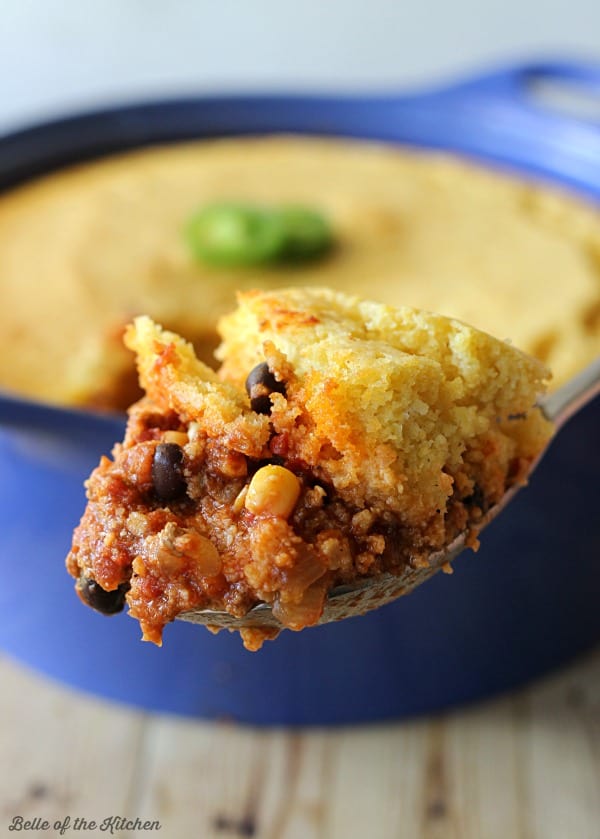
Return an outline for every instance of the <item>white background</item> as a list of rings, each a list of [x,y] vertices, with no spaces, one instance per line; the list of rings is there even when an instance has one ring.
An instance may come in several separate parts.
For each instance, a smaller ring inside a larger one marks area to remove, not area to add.
[[[453,0],[449,2],[386,0],[215,0],[0,0],[0,132],[51,116],[109,103],[157,95],[211,91],[271,89],[310,90],[424,87],[490,65],[527,57],[560,56],[600,59],[600,0]]]

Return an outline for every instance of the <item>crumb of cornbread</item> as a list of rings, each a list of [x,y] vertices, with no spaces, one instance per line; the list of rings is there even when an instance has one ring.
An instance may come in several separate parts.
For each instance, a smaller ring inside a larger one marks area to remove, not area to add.
[[[127,345],[137,353],[140,382],[147,395],[131,409],[126,437],[93,473],[87,485],[88,507],[76,532],[67,564],[71,574],[113,592],[126,584],[129,612],[140,620],[145,639],[160,643],[163,626],[184,612],[209,607],[241,617],[257,603],[268,602],[282,625],[296,630],[319,621],[329,589],[386,572],[402,577],[409,569],[427,567],[429,556],[449,544],[459,532],[476,526],[512,483],[520,481],[552,432],[535,404],[548,373],[543,365],[513,347],[461,323],[410,308],[396,309],[320,288],[241,293],[237,310],[220,321],[222,368],[216,373],[196,358],[191,345],[142,316],[126,332]],[[270,393],[270,413],[256,413],[243,385],[251,369],[266,361],[282,392]],[[157,487],[154,467],[158,447],[166,443],[177,451],[176,493],[165,501]],[[274,630],[254,627],[241,633],[247,648],[256,649]],[[272,479],[280,491],[274,495],[266,486]]]
[[[287,434],[288,451],[313,465],[354,504],[376,503],[401,515],[410,525],[442,527],[447,502],[455,481],[482,486],[495,501],[502,495],[510,462],[516,458],[532,459],[548,439],[549,425],[538,410],[531,410],[549,374],[544,365],[509,345],[458,321],[410,308],[394,308],[325,289],[292,289],[271,293],[255,291],[239,295],[239,309],[222,319],[218,327],[223,340],[218,352],[221,378],[241,386],[248,371],[263,359],[286,380],[293,370],[293,385],[288,387],[288,402],[275,396],[272,421],[276,429]],[[296,408],[290,412],[289,395]]]

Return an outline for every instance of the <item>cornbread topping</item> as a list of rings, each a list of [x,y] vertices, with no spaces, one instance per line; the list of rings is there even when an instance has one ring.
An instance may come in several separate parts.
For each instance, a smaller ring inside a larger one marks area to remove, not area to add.
[[[597,210],[567,196],[448,157],[347,140],[273,137],[206,141],[131,152],[52,174],[0,196],[0,326],[10,352],[0,354],[0,387],[57,403],[126,408],[137,396],[133,359],[122,343],[123,328],[135,315],[146,314],[192,341],[203,360],[208,361],[217,342],[215,320],[235,305],[235,289],[322,285],[395,305],[409,305],[455,317],[506,340],[545,362],[554,372],[553,386],[560,384],[600,353],[600,218]],[[326,221],[336,245],[319,260],[300,264],[211,265],[194,257],[185,234],[197,211],[220,203],[266,207],[302,206],[315,209]]]
[[[323,289],[290,289],[273,292],[250,291],[240,296],[238,309],[221,320],[220,370],[217,374],[197,359],[190,345],[142,316],[128,329],[126,342],[137,353],[140,381],[147,394],[131,409],[125,440],[96,469],[87,484],[88,506],[75,535],[67,564],[83,600],[101,611],[113,612],[125,600],[147,639],[160,644],[164,625],[189,610],[212,607],[242,618],[256,603],[267,602],[282,625],[296,630],[318,622],[329,590],[386,572],[401,576],[409,569],[427,566],[430,554],[449,544],[459,532],[476,525],[512,484],[521,481],[552,432],[535,403],[548,374],[542,364],[505,343],[456,321],[414,309],[396,309]],[[242,629],[245,646],[256,650],[273,629]],[[105,610],[96,588],[115,594]]]

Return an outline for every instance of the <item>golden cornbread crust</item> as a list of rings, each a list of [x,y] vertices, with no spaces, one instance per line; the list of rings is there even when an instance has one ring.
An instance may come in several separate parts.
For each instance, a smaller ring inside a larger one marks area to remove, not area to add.
[[[476,534],[478,522],[513,483],[520,481],[551,435],[551,427],[534,405],[548,375],[543,365],[513,347],[457,321],[409,308],[396,309],[323,289],[291,289],[272,292],[251,291],[240,295],[238,309],[221,320],[220,370],[216,373],[197,359],[191,345],[142,316],[127,330],[126,343],[137,354],[140,382],[147,395],[131,409],[125,441],[114,448],[112,460],[104,458],[87,483],[88,504],[66,563],[82,594],[90,579],[109,592],[128,585],[126,598],[131,614],[140,620],[145,639],[160,643],[163,626],[185,611],[209,607],[241,617],[254,605],[267,601],[283,625],[297,630],[319,621],[328,590],[386,571],[397,574],[426,565],[430,554],[447,546],[459,532],[469,528]],[[243,387],[250,372],[266,364],[270,376],[269,407],[265,413]],[[274,632],[255,628],[241,632],[247,648],[255,649]],[[168,455],[171,461],[166,472],[156,463]]]
[[[337,138],[271,136],[207,140],[136,150],[53,173],[0,194],[0,331],[10,352],[0,355],[0,388],[61,404],[126,408],[139,394],[132,381],[133,359],[120,340],[124,325],[142,313],[189,339],[205,361],[216,346],[215,320],[234,306],[236,289],[325,286],[395,305],[408,305],[455,317],[512,343],[549,365],[557,387],[600,354],[600,216],[598,208],[550,187],[524,181],[447,155]],[[181,233],[197,208],[225,200],[261,205],[301,204],[318,210],[330,223],[336,245],[326,258],[289,268],[215,268],[193,259]]]

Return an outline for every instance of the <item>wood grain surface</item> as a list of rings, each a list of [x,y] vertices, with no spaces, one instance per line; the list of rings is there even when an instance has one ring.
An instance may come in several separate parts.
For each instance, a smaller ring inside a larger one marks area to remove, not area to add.
[[[600,649],[565,670],[516,693],[486,703],[423,720],[355,728],[297,731],[254,729],[144,714],[82,695],[47,680],[5,659],[0,659],[0,837],[60,836],[53,823],[72,817],[64,836],[108,836],[111,830],[100,831],[101,822],[110,817],[160,823],[160,829],[114,830],[113,836],[170,839],[363,839],[600,839]],[[15,816],[39,822],[20,832],[8,830]],[[98,822],[95,830],[73,829],[76,817]],[[51,825],[45,831],[38,826],[44,818]]]

